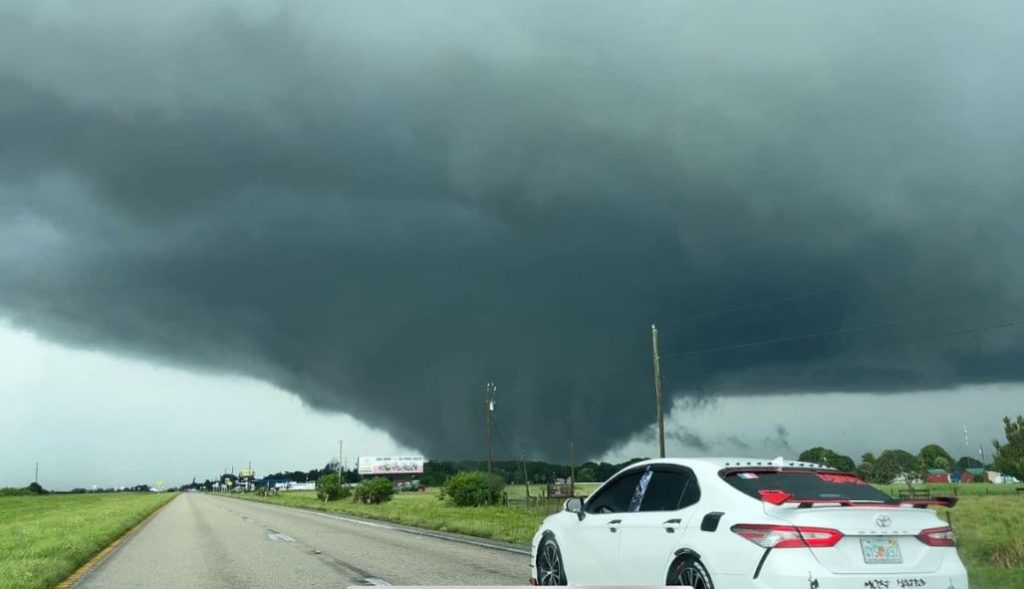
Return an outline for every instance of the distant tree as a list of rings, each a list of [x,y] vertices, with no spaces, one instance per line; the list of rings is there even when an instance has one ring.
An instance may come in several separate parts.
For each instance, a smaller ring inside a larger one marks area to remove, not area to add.
[[[597,480],[597,469],[593,467],[589,466],[585,466],[580,468],[576,470],[576,476],[578,481],[587,482],[592,482]]]
[[[969,456],[965,456],[956,461],[956,468],[962,471],[967,469],[980,468],[984,466],[981,461]]]
[[[875,466],[876,458],[873,453],[868,452],[862,455],[860,464],[856,468],[855,472],[859,478],[869,482],[878,482],[875,477]]]
[[[995,457],[993,465],[996,470],[1024,481],[1024,416],[1018,416],[1014,421],[1008,416],[1003,419],[1006,439],[1006,444],[1001,443],[997,440],[993,441],[995,449]]]
[[[457,472],[454,462],[448,461],[435,461],[431,460],[424,463],[424,472],[420,478],[422,484],[429,487],[439,487],[443,485],[448,478]]]
[[[833,450],[822,447],[816,447],[805,451],[799,455],[798,460],[802,462],[810,462],[827,466],[846,472],[854,472],[856,465],[851,457],[839,454]]]
[[[381,477],[366,479],[358,484],[353,494],[353,500],[360,503],[373,504],[383,503],[391,500],[395,492],[395,486],[389,479]]]
[[[898,449],[887,449],[880,454],[873,464],[872,471],[872,482],[887,484],[901,476],[905,476],[907,482],[922,476],[918,457],[906,451]]]
[[[922,448],[918,455],[920,470],[939,469],[948,470],[953,463],[953,458],[947,451],[937,444],[931,444]]]
[[[337,474],[328,474],[320,477],[316,483],[316,492],[318,499],[325,502],[348,498],[352,493],[351,489],[340,480]]]
[[[33,494],[46,494],[47,492],[40,484],[36,482],[31,482],[27,487],[28,491]]]

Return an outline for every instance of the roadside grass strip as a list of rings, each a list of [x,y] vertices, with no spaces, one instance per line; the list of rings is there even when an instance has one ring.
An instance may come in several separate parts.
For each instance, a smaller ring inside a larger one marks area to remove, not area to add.
[[[175,496],[171,493],[99,493],[91,494],[0,497],[0,589],[48,589],[57,586]]]

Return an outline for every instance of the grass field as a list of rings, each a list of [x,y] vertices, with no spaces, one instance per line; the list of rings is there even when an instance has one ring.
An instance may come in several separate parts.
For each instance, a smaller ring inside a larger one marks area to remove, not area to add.
[[[952,511],[952,524],[959,538],[960,553],[969,571],[972,589],[1024,589],[1024,496],[1016,498],[1014,488],[992,485],[962,485],[959,489],[960,502]],[[436,489],[424,493],[400,493],[392,502],[381,505],[364,505],[345,500],[325,504],[317,500],[314,492],[291,492],[268,498],[246,497],[268,502],[373,518],[426,528],[460,533],[520,544],[528,544],[543,518],[558,506],[455,508],[438,499]],[[526,497],[524,487],[509,486],[507,490],[511,499]],[[934,495],[953,494],[950,486],[930,485]],[[581,485],[577,494],[588,494],[595,486]],[[945,520],[947,509],[939,509],[940,514]],[[531,487],[531,495],[544,489]],[[881,487],[895,493],[896,487]]]
[[[944,520],[947,512],[951,512],[951,523],[958,537],[959,550],[961,557],[968,569],[972,589],[1024,589],[1024,498],[1005,495],[966,495],[961,492],[961,500],[953,510],[938,509]]]
[[[914,485],[913,489],[927,489],[935,496],[957,496],[961,497],[992,496],[1016,496],[1016,488],[1024,487],[1024,483],[1020,485],[978,484],[963,484],[959,485],[945,484],[921,484]],[[906,485],[876,485],[876,487],[894,496],[901,490],[909,489]]]
[[[110,493],[105,494],[56,495],[0,497],[0,589],[29,589],[53,587],[90,558],[175,495],[170,493]]]
[[[266,498],[247,494],[243,498],[297,507],[301,507],[336,513],[373,518],[411,526],[470,535],[502,541],[523,544],[528,544],[539,523],[552,509],[544,506],[507,508],[502,506],[459,508],[440,500],[434,488],[425,493],[397,493],[392,501],[379,505],[366,505],[347,500],[334,501],[326,504],[316,498],[315,492],[293,491]]]

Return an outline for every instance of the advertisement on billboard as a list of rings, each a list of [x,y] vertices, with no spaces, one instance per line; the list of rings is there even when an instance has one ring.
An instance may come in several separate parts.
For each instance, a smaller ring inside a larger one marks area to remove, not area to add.
[[[408,474],[420,474],[424,472],[424,465],[425,459],[421,456],[401,456],[397,457],[359,457],[358,462],[358,473],[361,475],[385,475]]]

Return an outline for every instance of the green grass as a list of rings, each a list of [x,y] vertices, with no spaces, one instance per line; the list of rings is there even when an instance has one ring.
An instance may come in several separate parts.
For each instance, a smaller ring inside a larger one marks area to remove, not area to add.
[[[509,499],[524,499],[526,496],[526,487],[523,485],[508,485],[506,489]],[[575,488],[575,494],[579,496],[585,496],[591,494],[598,487],[600,483],[578,483]],[[540,485],[531,485],[529,489],[531,497],[543,496],[546,491],[546,486],[542,484]]]
[[[542,518],[560,508],[559,503],[509,508],[497,506],[459,508],[441,500],[436,489],[431,489],[424,493],[397,493],[392,501],[379,505],[366,505],[347,500],[325,503],[317,499],[314,492],[287,492],[269,497],[240,495],[246,499],[349,515],[371,518],[429,529],[463,534],[518,544],[529,544]],[[514,487],[509,487],[510,495],[518,492]]]
[[[20,496],[0,497],[0,589],[32,589],[53,587],[90,558],[175,495],[170,493],[110,493],[106,494]]]
[[[951,523],[957,535],[960,555],[968,570],[972,589],[1024,589],[1024,498],[1004,495],[966,495],[961,492],[961,499],[957,506],[951,510],[941,508],[937,510],[944,519],[951,516]]]
[[[1024,497],[1013,496],[1015,490],[996,485],[960,485],[960,502],[952,511],[952,524],[958,536],[960,554],[969,572],[972,589],[1024,589]],[[425,528],[460,533],[520,544],[528,544],[543,518],[560,507],[558,503],[537,506],[458,508],[439,500],[436,490],[432,489],[426,493],[400,493],[392,502],[381,505],[363,505],[344,500],[325,504],[317,500],[314,492],[291,492],[268,498],[245,497],[279,504],[372,518]],[[511,498],[525,498],[524,487],[509,486],[507,490]],[[949,486],[929,485],[935,494],[952,494]],[[579,495],[592,492],[592,488],[584,487],[577,490]],[[544,487],[531,487],[531,495],[536,496]],[[938,509],[945,520],[947,509]],[[986,497],[984,487],[992,487]]]
[[[914,485],[914,489],[927,489],[935,496],[956,496],[963,497],[1016,495],[1016,488],[1020,487],[1024,488],[1024,484],[1019,485],[1007,484],[999,484],[975,483],[958,485],[946,484],[936,484],[928,483],[926,484]],[[899,491],[908,489],[907,485],[874,485],[878,488],[891,495],[895,496]]]

